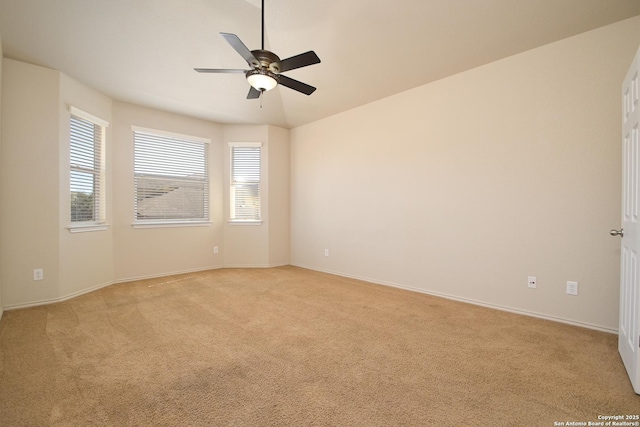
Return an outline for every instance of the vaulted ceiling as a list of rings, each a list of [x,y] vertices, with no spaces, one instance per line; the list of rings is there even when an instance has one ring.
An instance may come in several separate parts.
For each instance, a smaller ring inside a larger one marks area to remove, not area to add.
[[[225,32],[237,34],[249,49],[259,49],[261,41],[261,13],[259,0],[0,0],[0,33],[5,57],[59,70],[115,99],[224,123],[272,124],[287,127],[294,127],[509,56],[640,14],[640,0],[265,0],[266,48],[285,58],[314,49],[322,63],[288,72],[289,76],[318,88],[310,97],[281,86],[266,93],[261,100],[246,100],[249,85],[242,74],[198,74],[192,68],[247,68],[246,63],[218,33]]]

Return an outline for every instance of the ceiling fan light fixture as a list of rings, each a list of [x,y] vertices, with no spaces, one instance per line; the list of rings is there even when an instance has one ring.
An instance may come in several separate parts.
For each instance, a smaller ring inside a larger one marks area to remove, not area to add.
[[[277,75],[267,70],[261,69],[253,69],[255,70],[250,70],[246,73],[246,77],[249,84],[257,90],[263,92],[269,91],[277,86],[278,82]]]

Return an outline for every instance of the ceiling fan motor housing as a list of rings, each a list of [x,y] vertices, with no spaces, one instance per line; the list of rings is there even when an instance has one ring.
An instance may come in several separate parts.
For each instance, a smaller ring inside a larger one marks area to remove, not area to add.
[[[269,51],[263,50],[254,50],[250,51],[259,62],[259,66],[257,67],[254,65],[255,68],[267,69],[273,73],[280,73],[280,58],[275,54]]]

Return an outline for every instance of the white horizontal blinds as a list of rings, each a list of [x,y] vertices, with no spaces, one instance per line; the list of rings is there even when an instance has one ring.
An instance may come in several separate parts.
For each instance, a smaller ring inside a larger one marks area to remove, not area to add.
[[[71,222],[104,222],[104,213],[102,189],[103,185],[102,172],[102,161],[103,127],[88,120],[72,114],[70,121],[70,164]]]
[[[260,193],[261,157],[261,147],[257,144],[248,144],[244,145],[231,145],[231,220],[261,220],[261,197]]]
[[[208,143],[195,139],[191,140],[186,137],[163,134],[155,134],[138,130],[134,132],[135,158],[135,221],[199,221],[208,220],[209,196],[208,157]]]

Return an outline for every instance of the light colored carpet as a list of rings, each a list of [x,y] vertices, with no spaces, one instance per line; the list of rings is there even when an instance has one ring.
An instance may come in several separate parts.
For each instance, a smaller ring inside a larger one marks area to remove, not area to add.
[[[227,269],[114,285],[63,303],[6,312],[0,324],[0,425],[5,426],[315,426],[490,426],[553,426],[555,422],[598,421],[598,415],[640,414],[640,397],[634,394],[616,350],[617,336],[292,267],[268,269]]]

